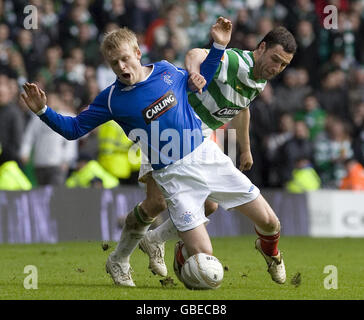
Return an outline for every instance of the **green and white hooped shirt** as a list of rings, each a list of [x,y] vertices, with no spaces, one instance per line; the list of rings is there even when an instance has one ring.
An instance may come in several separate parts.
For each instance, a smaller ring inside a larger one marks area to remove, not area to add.
[[[207,137],[216,129],[228,122],[244,108],[248,108],[253,99],[262,92],[267,82],[266,80],[255,80],[253,74],[254,61],[253,52],[249,51],[232,48],[226,50],[214,77],[207,90],[201,94],[193,93],[189,93],[189,102],[202,121],[202,127],[203,135]]]

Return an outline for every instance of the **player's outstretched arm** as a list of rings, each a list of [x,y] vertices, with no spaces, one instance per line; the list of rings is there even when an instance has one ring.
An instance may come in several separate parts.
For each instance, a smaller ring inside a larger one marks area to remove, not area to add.
[[[75,140],[89,132],[99,125],[112,119],[112,116],[107,107],[105,107],[105,91],[102,92],[90,105],[87,109],[75,117],[65,116],[57,113],[46,105],[47,99],[45,93],[37,85],[30,83],[26,83],[23,87],[25,92],[21,94],[22,98],[26,104],[28,108],[38,115],[42,121],[46,123],[53,130],[69,140]]]

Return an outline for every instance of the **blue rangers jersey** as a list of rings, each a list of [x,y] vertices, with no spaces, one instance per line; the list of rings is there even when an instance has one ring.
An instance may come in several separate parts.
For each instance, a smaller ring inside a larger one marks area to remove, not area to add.
[[[70,140],[79,138],[103,123],[112,120],[116,121],[123,129],[130,139],[140,144],[143,152],[147,157],[155,171],[182,158],[191,152],[203,142],[203,136],[201,130],[201,121],[188,103],[187,88],[188,74],[186,70],[178,68],[166,61],[162,61],[150,65],[153,69],[147,79],[131,86],[125,85],[118,80],[101,92],[88,107],[76,117],[63,116],[48,107],[40,118],[55,131]],[[205,89],[212,79],[217,69],[224,50],[217,49],[213,46],[208,56],[201,66],[201,73],[207,81]]]

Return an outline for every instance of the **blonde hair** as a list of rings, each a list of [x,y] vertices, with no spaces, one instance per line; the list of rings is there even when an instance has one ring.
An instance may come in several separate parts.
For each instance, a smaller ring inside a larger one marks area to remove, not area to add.
[[[105,34],[104,38],[101,44],[101,51],[104,56],[111,50],[116,49],[120,47],[121,43],[125,42],[129,44],[134,50],[138,50],[140,48],[139,47],[135,33],[126,27],[124,27],[119,29],[113,30]]]

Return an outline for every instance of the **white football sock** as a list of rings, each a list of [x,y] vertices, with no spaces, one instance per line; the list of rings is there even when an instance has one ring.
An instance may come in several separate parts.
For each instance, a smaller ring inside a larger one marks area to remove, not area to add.
[[[148,230],[151,224],[154,220],[145,215],[140,208],[138,204],[128,215],[125,221],[120,240],[118,243],[116,248],[113,253],[113,258],[117,261],[124,263],[129,263],[130,256],[137,246]]]
[[[152,242],[164,243],[168,240],[176,239],[180,238],[178,236],[178,232],[176,228],[170,218],[169,218],[159,226],[153,230],[148,233],[148,240]]]

